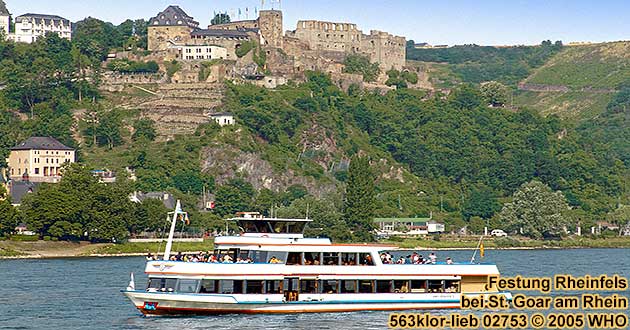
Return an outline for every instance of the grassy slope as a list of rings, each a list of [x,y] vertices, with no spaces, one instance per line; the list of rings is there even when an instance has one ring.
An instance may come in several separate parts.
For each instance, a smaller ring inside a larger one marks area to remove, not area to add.
[[[569,88],[570,92],[542,92],[520,91],[515,96],[515,104],[522,107],[528,107],[536,110],[545,115],[556,114],[564,118],[572,120],[589,120],[602,112],[614,94],[605,90],[614,91],[619,84],[630,79],[630,42],[614,42],[597,44],[567,47],[526,79],[525,83],[548,85],[565,86]],[[592,88],[599,91],[591,91]]]
[[[529,83],[552,85],[564,85],[573,90],[578,90],[584,88],[613,89],[620,83],[630,79],[630,42],[613,42],[597,44],[567,47],[544,65],[525,81]]]

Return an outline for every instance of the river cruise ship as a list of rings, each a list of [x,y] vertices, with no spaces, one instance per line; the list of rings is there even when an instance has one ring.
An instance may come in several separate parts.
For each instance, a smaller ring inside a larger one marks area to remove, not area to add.
[[[128,288],[122,291],[132,302],[139,311],[146,315],[166,315],[248,313],[288,313],[459,308],[461,295],[478,296],[494,292],[486,291],[487,277],[500,274],[496,265],[487,264],[442,262],[415,264],[387,263],[390,255],[396,255],[397,246],[366,244],[334,244],[327,238],[304,238],[303,231],[310,219],[265,218],[257,214],[241,214],[231,220],[239,227],[240,235],[215,237],[213,251],[189,258],[171,254],[172,238],[177,217],[182,213],[178,203],[171,225],[171,231],[162,260],[147,260],[145,271],[149,279],[146,289],[135,289],[133,276]]]

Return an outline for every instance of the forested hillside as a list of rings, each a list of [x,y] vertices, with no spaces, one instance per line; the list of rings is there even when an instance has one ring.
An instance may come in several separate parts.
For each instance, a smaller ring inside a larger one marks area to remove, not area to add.
[[[407,59],[415,61],[441,63],[448,64],[447,69],[457,81],[467,83],[479,83],[487,81],[498,81],[508,85],[515,85],[530,74],[533,69],[545,64],[547,60],[563,48],[562,43],[558,41],[554,43],[547,41],[542,42],[540,46],[530,46],[500,47],[469,45],[462,45],[445,48],[425,49],[417,49],[413,47],[415,41],[411,40],[407,42]]]
[[[288,216],[306,215],[307,209],[315,221],[310,234],[329,236],[341,240],[370,240],[371,217],[429,217],[446,222],[449,232],[465,227],[478,234],[485,224],[515,232],[524,225],[522,216],[553,209],[551,216],[540,214],[542,228],[527,228],[533,237],[558,235],[559,227],[580,225],[585,229],[602,219],[625,224],[630,163],[627,125],[630,90],[620,83],[597,118],[577,123],[524,106],[504,107],[510,92],[498,80],[514,90],[517,83],[536,70],[545,70],[547,60],[564,56],[565,48],[547,41],[538,47],[519,47],[504,49],[469,46],[447,50],[415,51],[409,55],[418,60],[446,62],[451,75],[460,79],[452,82],[448,95],[401,88],[382,95],[351,86],[347,92],[340,90],[325,73],[309,72],[305,83],[290,83],[272,90],[245,84],[225,83],[225,96],[219,110],[235,113],[236,126],[200,125],[193,133],[168,139],[156,135],[155,123],[133,108],[113,106],[122,94],[98,90],[101,61],[110,48],[125,47],[124,31],[114,40],[106,36],[121,29],[90,18],[78,25],[78,36],[71,43],[51,35],[30,45],[1,42],[0,93],[0,151],[3,162],[9,148],[30,135],[49,135],[77,148],[81,165],[70,167],[62,184],[44,187],[26,199],[18,210],[1,201],[0,232],[7,233],[16,222],[26,222],[43,236],[61,239],[119,240],[144,230],[160,230],[163,209],[154,203],[131,204],[123,197],[134,191],[170,191],[182,200],[191,214],[191,228],[200,232],[224,227],[221,219],[237,211],[249,210]],[[109,169],[118,173],[118,182],[108,187],[89,176],[89,169]],[[204,196],[217,204],[211,212],[198,212]],[[526,198],[535,200],[529,209],[522,210]],[[562,222],[548,223],[560,213]]]

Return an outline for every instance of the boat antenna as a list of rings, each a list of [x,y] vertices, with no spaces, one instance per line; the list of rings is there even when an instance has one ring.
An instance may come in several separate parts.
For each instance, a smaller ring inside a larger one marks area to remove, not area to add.
[[[177,200],[176,205],[174,212],[168,212],[173,214],[173,216],[170,229],[169,234],[166,245],[165,250],[164,256],[164,260],[169,260],[171,251],[174,233],[178,215],[182,213],[180,200]]]
[[[309,217],[309,205],[310,207],[309,203],[307,203],[306,208],[306,219],[310,218]]]

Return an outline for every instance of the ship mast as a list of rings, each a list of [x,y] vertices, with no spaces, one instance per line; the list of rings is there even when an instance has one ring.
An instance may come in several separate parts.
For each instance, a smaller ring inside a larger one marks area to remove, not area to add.
[[[174,234],[178,215],[186,215],[186,212],[182,212],[180,200],[177,200],[176,205],[174,212],[169,212],[169,216],[172,213],[173,215],[172,221],[168,238],[164,254],[164,260],[169,260],[171,251]]]

